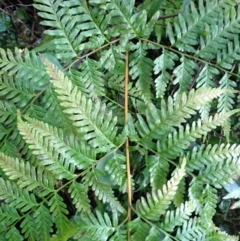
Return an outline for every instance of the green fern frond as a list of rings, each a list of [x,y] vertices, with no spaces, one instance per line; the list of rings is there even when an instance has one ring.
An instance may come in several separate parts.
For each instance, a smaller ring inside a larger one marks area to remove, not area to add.
[[[86,58],[84,62],[79,65],[79,71],[74,71],[73,69],[70,73],[70,79],[73,75],[76,80],[75,82],[77,86],[80,86],[80,90],[84,93],[85,93],[90,97],[103,96],[105,93],[104,84],[105,86],[105,81],[103,73],[98,70],[101,68],[100,63],[90,58]]]
[[[126,164],[125,156],[115,153],[114,154],[114,155],[107,163],[105,167],[105,169],[110,176],[111,179],[113,183],[113,185],[117,185],[119,186],[119,190],[124,193],[127,191],[127,184],[126,169],[125,162]]]
[[[149,168],[150,180],[150,184],[152,188],[153,191],[156,191],[162,187],[166,182],[169,169],[169,162],[165,160],[167,159],[161,158],[157,155],[158,156],[149,155],[151,156],[147,156],[146,163],[147,167]]]
[[[143,142],[146,148],[153,145],[150,141],[154,139],[158,140],[161,136],[175,131],[174,127],[179,126],[194,114],[196,114],[196,110],[197,110],[206,104],[213,99],[221,95],[225,91],[220,89],[199,89],[195,91],[192,89],[187,97],[185,93],[179,95],[175,101],[170,97],[166,103],[163,99],[161,102],[161,111],[157,110],[155,106],[150,104],[146,109],[145,114],[147,121],[145,121],[141,115],[137,114],[138,121],[135,126],[141,138],[137,138],[142,144]],[[136,133],[134,133],[133,128],[130,128],[131,131],[130,136],[135,136],[136,138]]]
[[[209,222],[210,219],[211,221],[216,212],[217,203],[218,201],[217,190],[209,185],[210,184],[207,184],[203,191],[202,195],[202,199],[203,205],[202,213],[200,213],[201,218],[203,218],[203,222],[202,220],[203,225],[206,229],[210,229],[211,225],[211,222]]]
[[[53,29],[46,30],[45,33],[51,36],[57,36],[53,41],[54,47],[58,51],[57,56],[61,58],[72,58],[77,56],[77,52],[76,49],[79,44],[76,37],[80,30],[79,27],[81,24],[78,18],[75,16],[70,17],[65,8],[61,7],[60,1],[54,0],[53,1],[49,0],[45,1],[41,0],[36,0],[34,6],[38,10],[38,15],[45,19],[40,23]]]
[[[181,225],[189,220],[191,216],[195,209],[191,202],[184,202],[186,203],[182,203],[176,210],[172,211],[167,211],[164,217],[164,219],[162,223],[161,221],[160,228],[168,232],[172,232],[176,226],[181,226]]]
[[[48,130],[52,132],[52,135],[57,137],[58,141],[60,139],[59,136],[61,137],[61,133],[56,133],[58,132],[46,124],[38,121],[34,121],[30,124],[22,121],[21,117],[19,116],[18,124],[18,128],[23,138],[29,146],[30,149],[33,150],[33,154],[37,156],[40,161],[39,164],[41,166],[45,166],[46,169],[55,175],[59,179],[63,178],[70,179],[75,177],[74,172],[74,165],[80,165],[76,159],[72,156],[64,152],[68,149],[63,141],[56,142],[53,137],[51,141],[51,135],[49,135]],[[62,152],[58,152],[58,147],[62,147]],[[68,163],[67,158],[70,158],[72,161],[72,163]]]
[[[234,145],[226,144],[221,144],[220,146],[218,145],[210,145],[206,146],[202,145],[203,146],[197,147],[195,146],[191,151],[187,153],[187,157],[186,157],[188,161],[186,166],[186,170],[190,172],[194,170],[200,170],[206,168],[207,166],[211,166],[216,164],[217,163],[223,163],[224,160],[227,159],[231,160],[237,158],[240,154],[240,146],[235,144]]]
[[[210,118],[202,123],[201,120],[196,121],[198,122],[193,122],[191,127],[188,125],[186,125],[185,130],[185,132],[182,126],[180,126],[178,132],[174,132],[168,135],[168,137],[160,142],[159,143],[158,148],[158,152],[160,156],[169,159],[169,158],[173,159],[177,157],[179,155],[186,149],[190,146],[190,142],[194,142],[197,138],[200,138],[207,133],[219,126],[223,125],[229,117],[237,112],[238,112],[238,110],[234,110],[227,113],[221,112],[220,114],[216,114],[214,117],[210,116]]]
[[[141,42],[136,43],[136,51],[131,54],[130,57],[130,62],[129,64],[130,68],[129,73],[132,79],[137,81],[135,83],[137,95],[141,97],[144,101],[148,103],[151,102],[152,96],[151,90],[152,74],[153,62],[150,58],[146,57],[146,53],[147,46]]]
[[[7,240],[5,241],[12,240],[16,240],[23,241],[24,239],[25,238],[21,235],[19,230],[15,227],[12,228],[8,231],[6,232],[5,237],[6,239],[3,241]]]
[[[186,222],[184,222],[182,227],[177,229],[176,234],[176,238],[180,240],[189,241],[200,241],[205,240],[206,234],[206,230],[205,230],[201,227],[200,220],[197,218],[191,218]]]
[[[180,182],[178,186],[178,188],[173,200],[173,205],[174,203],[175,207],[179,207],[184,201],[185,199],[186,187],[185,183],[186,185],[186,181],[184,177]]]
[[[50,213],[50,209],[46,208],[42,203],[34,212],[33,214],[35,227],[39,232],[41,235],[42,240],[47,241],[49,240],[49,235],[51,231],[52,233],[53,219]]]
[[[137,218],[133,220],[129,223],[129,228],[131,232],[131,237],[133,241],[145,241],[147,237],[150,230],[150,227],[138,217],[139,218]]]
[[[63,234],[68,227],[69,223],[67,216],[68,215],[68,211],[66,205],[63,200],[62,197],[57,194],[51,197],[52,198],[48,201],[48,205],[50,206],[50,211],[53,218],[53,220],[56,225],[57,229],[57,233]]]
[[[5,73],[6,73],[10,76],[16,75],[18,79],[24,79],[24,81],[30,83],[34,83],[35,88],[37,89],[41,89],[49,83],[49,79],[48,75],[47,75],[43,64],[40,59],[36,54],[34,51],[29,52],[26,48],[22,53],[22,50],[15,48],[14,54],[9,50],[5,51],[4,49],[0,49],[0,66],[1,70],[0,73],[1,75]],[[30,84],[27,85],[30,86]]]
[[[176,193],[179,183],[185,174],[184,167],[185,169],[186,160],[184,160],[182,164],[180,169],[177,170],[172,178],[168,181],[166,185],[163,186],[162,190],[160,189],[156,192],[154,192],[150,195],[151,194],[147,194],[147,198],[142,198],[136,202],[136,209],[139,214],[145,218],[149,219],[150,220],[157,221],[161,215],[165,213],[166,209],[168,208]]]
[[[154,60],[154,68],[153,68],[155,76],[156,75],[160,75],[153,81],[155,82],[156,96],[158,98],[163,96],[165,92],[167,85],[171,78],[171,76],[168,70],[172,70],[175,65],[175,61],[177,61],[179,56],[174,53],[163,48],[162,50],[162,54]]]
[[[15,80],[12,76],[10,76],[5,73],[6,74],[0,75],[0,92],[1,98],[3,98],[8,101],[12,103],[17,104],[20,108],[26,105],[35,95],[35,94],[32,87],[34,87],[26,84],[26,80],[19,79]]]
[[[21,223],[21,230],[24,235],[24,237],[28,240],[37,240],[39,237],[39,230],[37,230],[34,222],[34,218],[31,216],[29,215],[24,218],[24,219]]]
[[[231,160],[226,160],[223,162],[219,162],[207,167],[206,168],[206,169],[201,171],[197,178],[199,182],[204,182],[206,185],[207,183],[217,188],[220,188],[232,182],[236,176],[238,176],[240,169],[238,162],[238,158],[235,158]]]
[[[94,104],[91,99],[87,99],[77,88],[73,86],[72,82],[66,77],[65,78],[61,71],[57,70],[55,66],[48,61],[44,60],[47,67],[47,70],[52,79],[52,82],[58,95],[59,100],[61,101],[61,105],[65,108],[64,112],[68,114],[73,123],[78,129],[84,139],[88,141],[91,146],[98,149],[99,152],[104,152],[108,151],[117,146],[114,140],[118,129],[116,126],[117,121],[116,117],[112,118],[112,111],[107,112],[106,105],[101,105],[101,102],[97,99]]]
[[[25,190],[18,187],[14,182],[6,181],[2,178],[0,178],[0,199],[3,200],[10,205],[15,207],[17,209],[21,209],[22,212],[25,212],[37,206],[38,204],[34,195],[32,194],[31,194]]]
[[[29,191],[39,188],[38,190],[42,190],[37,195],[44,196],[54,191],[54,186],[51,178],[49,177],[45,177],[43,172],[39,169],[38,168],[36,172],[36,168],[30,165],[30,163],[22,160],[22,159],[13,158],[5,155],[2,153],[0,153],[0,166],[5,173],[7,175],[9,179],[13,180],[17,180],[17,185],[21,188],[23,188]]]
[[[116,209],[121,212],[124,212],[124,208],[122,207],[120,203],[114,195],[113,191],[110,186],[107,183],[100,181],[99,175],[100,177],[102,174],[98,169],[94,169],[90,171],[92,172],[88,172],[83,178],[85,185],[87,185],[92,188],[92,189],[97,197],[104,203],[109,203],[112,209],[114,210]]]
[[[225,95],[219,97],[218,102],[218,106],[217,106],[219,114],[221,111],[222,113],[227,112],[232,109],[233,109],[235,94],[232,92],[231,91],[235,89],[237,85],[236,84],[234,81],[230,80],[228,75],[226,74],[225,74],[220,81],[220,88],[228,90],[228,92],[224,94]],[[230,129],[231,127],[230,119],[226,120],[223,126],[224,130],[224,134],[229,142]]]
[[[233,36],[233,40],[228,42],[227,46],[217,53],[217,64],[222,67],[231,70],[235,62],[240,60],[240,46],[239,39],[235,36]]]
[[[92,239],[90,240],[96,240],[105,241],[116,231],[117,227],[112,226],[112,223],[108,214],[106,213],[101,214],[99,211],[96,211],[96,216],[91,213],[89,213],[88,217],[84,217],[79,226],[78,230],[78,234],[74,235],[75,238],[79,238],[85,236],[85,232],[88,235],[86,236]]]
[[[175,78],[173,82],[174,85],[178,84],[179,86],[179,88],[177,92],[179,94],[183,94],[181,93],[187,92],[192,83],[192,78],[195,72],[198,67],[195,62],[183,56],[182,56],[180,60],[181,64],[174,69],[173,74],[175,74]]]
[[[19,220],[21,218],[16,208],[13,207],[7,204],[1,203],[0,210],[0,222],[5,226],[10,226],[15,222]],[[1,230],[0,228],[0,233],[7,231],[5,229]]]
[[[91,209],[90,205],[90,201],[87,194],[88,189],[82,184],[75,181],[73,181],[71,185],[69,187],[68,191],[71,196],[72,200],[73,203],[78,211],[79,212],[89,213]]]
[[[226,233],[227,232],[219,231],[215,231],[207,235],[206,239],[204,240],[209,241],[237,241],[240,239],[236,236],[231,236]]]
[[[0,101],[0,123],[4,123],[5,126],[9,126],[15,122],[17,115],[16,117],[17,110],[15,105],[7,101]]]

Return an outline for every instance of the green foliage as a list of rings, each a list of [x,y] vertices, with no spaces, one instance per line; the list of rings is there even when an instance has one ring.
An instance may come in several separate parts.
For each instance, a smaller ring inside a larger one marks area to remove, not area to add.
[[[239,83],[239,4],[232,0],[197,1],[164,1],[147,0],[140,2],[132,0],[94,0],[86,1],[68,0],[34,0],[34,6],[42,20],[41,24],[46,28],[44,42],[32,49],[0,49],[0,240],[30,240],[47,241],[68,240],[153,241],[238,240],[236,233],[227,233],[215,221],[221,190],[231,184],[240,174],[238,132],[234,132],[238,127],[239,104],[237,98]],[[239,199],[239,187],[224,197]],[[6,27],[0,14],[0,27]],[[239,201],[233,207],[239,207]]]

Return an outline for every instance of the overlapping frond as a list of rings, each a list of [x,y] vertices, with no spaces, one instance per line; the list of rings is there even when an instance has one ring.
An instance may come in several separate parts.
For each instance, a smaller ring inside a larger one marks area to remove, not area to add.
[[[5,51],[4,49],[0,49],[0,68],[1,68],[0,72],[1,76],[2,74],[6,73],[10,76],[16,75],[19,80],[23,81],[24,78],[25,83],[19,88],[23,88],[23,86],[31,86],[30,83],[31,81],[33,87],[37,90],[41,89],[49,83],[49,78],[45,70],[44,65],[34,51],[29,52],[29,50],[25,49],[23,51],[17,48],[16,47],[14,53],[9,50]],[[19,83],[15,82],[16,86]]]
[[[185,93],[184,93],[175,100],[173,100],[170,96],[167,101],[162,100],[160,110],[156,109],[155,105],[149,104],[149,105],[145,112],[146,121],[142,116],[138,114],[138,120],[135,124],[137,131],[140,137],[136,136],[136,132],[130,127],[130,134],[133,138],[142,142],[146,147],[154,145],[150,142],[154,139],[157,140],[162,136],[174,131],[176,126],[180,126],[180,124],[185,122],[189,118],[196,113],[196,109],[197,110],[209,102],[213,99],[221,95],[225,91],[218,89],[198,89],[195,91],[192,89],[187,97]]]
[[[151,220],[158,221],[160,216],[165,213],[166,209],[168,208],[176,193],[178,185],[181,180],[185,174],[184,168],[185,168],[186,161],[183,161],[181,168],[177,170],[172,178],[168,181],[166,185],[165,184],[161,190],[160,188],[157,192],[153,192],[150,196],[148,193],[146,198],[142,197],[141,199],[137,201],[136,205],[136,209],[143,217],[148,219]]]
[[[54,65],[45,60],[44,61],[47,67],[48,72],[52,79],[52,82],[58,95],[59,100],[61,101],[60,105],[64,107],[64,112],[69,115],[69,117],[75,126],[77,126],[79,132],[84,139],[88,141],[89,144],[95,148],[98,148],[98,151],[106,151],[116,147],[115,138],[118,129],[116,126],[117,118],[112,116],[112,112],[106,110],[106,105],[101,105],[101,101],[96,99],[94,103],[93,100],[89,99],[75,87],[74,87],[72,83],[68,78],[64,76],[62,72],[56,69]]]
[[[124,209],[120,203],[114,195],[112,188],[106,183],[101,181],[99,177],[99,176],[103,174],[96,169],[95,169],[90,172],[87,173],[83,178],[85,185],[87,185],[92,188],[92,189],[98,198],[100,200],[104,203],[109,203],[111,207],[113,210],[117,210],[121,212],[124,212]]]

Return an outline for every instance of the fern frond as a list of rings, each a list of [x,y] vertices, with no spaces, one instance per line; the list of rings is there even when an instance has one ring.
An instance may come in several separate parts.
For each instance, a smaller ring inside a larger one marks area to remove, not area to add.
[[[104,203],[109,203],[113,210],[117,209],[118,211],[123,212],[124,212],[124,208],[121,205],[117,199],[114,195],[113,191],[110,186],[106,183],[99,180],[99,175],[102,175],[99,170],[95,169],[93,169],[84,176],[83,179],[86,185],[90,186],[93,190],[97,197]]]
[[[24,219],[21,223],[21,230],[24,235],[24,237],[28,240],[37,240],[39,237],[39,230],[37,230],[35,225],[36,225],[34,221],[34,218],[30,215],[29,215],[24,218]]]
[[[33,215],[35,223],[35,228],[41,235],[42,240],[46,240],[47,241],[49,240],[49,235],[51,231],[52,233],[53,219],[48,208],[47,208],[42,204],[34,211]]]
[[[179,95],[175,101],[170,97],[166,103],[163,99],[161,102],[161,111],[157,110],[155,106],[150,103],[145,112],[146,122],[141,115],[137,114],[138,121],[135,125],[141,139],[137,137],[137,140],[144,144],[146,148],[152,147],[153,143],[150,141],[154,139],[159,140],[161,136],[165,135],[174,131],[175,129],[174,127],[179,125],[184,122],[194,114],[196,114],[196,110],[200,108],[213,99],[221,95],[225,91],[220,89],[199,89],[195,91],[192,89],[187,97],[185,93]],[[136,138],[136,133],[134,133],[133,128],[130,128],[130,136],[135,136]]]
[[[221,144],[220,146],[218,145],[210,145],[206,146],[202,145],[203,146],[197,147],[195,146],[191,151],[187,153],[187,157],[186,157],[188,161],[186,166],[186,170],[190,172],[194,170],[199,170],[203,169],[208,166],[214,165],[217,163],[222,163],[225,159],[229,159],[230,160],[236,158],[240,155],[240,146],[235,144],[232,145],[228,144]]]
[[[39,166],[45,166],[46,169],[55,175],[59,179],[63,178],[70,179],[75,177],[74,170],[74,165],[79,165],[73,155],[72,156],[64,152],[68,149],[65,144],[65,143],[60,141],[58,142],[54,141],[54,138],[52,140],[47,130],[51,131],[54,137],[55,133],[56,137],[60,137],[56,139],[61,139],[61,132],[57,133],[57,130],[54,131],[54,128],[49,127],[47,124],[35,121],[31,124],[22,121],[22,120],[19,114],[18,128],[25,141],[29,144],[29,149],[33,150],[33,154],[36,155],[41,162],[39,162]],[[58,152],[58,148],[62,147],[62,152]],[[68,157],[72,162],[68,163]]]
[[[79,71],[74,71],[73,69],[70,73],[70,77],[73,76],[77,81],[74,82],[77,84],[77,86],[81,86],[80,90],[86,94],[90,97],[103,96],[105,93],[105,89],[103,88],[105,84],[106,81],[105,81],[103,73],[98,70],[101,68],[101,65],[96,61],[92,59],[88,58],[87,57],[85,61],[79,65]]]
[[[2,153],[0,153],[0,166],[9,179],[16,180],[17,180],[17,184],[20,188],[24,188],[28,191],[30,191],[34,189],[39,188],[40,191],[37,193],[41,196],[45,196],[50,193],[54,191],[54,186],[51,178],[50,177],[46,177],[43,172],[39,169],[38,168],[36,172],[36,168],[30,165],[30,163],[22,160],[20,159],[14,158],[7,156]]]
[[[22,107],[26,105],[35,95],[33,88],[33,86],[29,85],[26,84],[26,80],[19,79],[15,80],[12,75],[11,77],[5,73],[6,74],[0,75],[0,94],[3,99],[7,100],[12,103],[16,104],[17,106]]]
[[[82,221],[80,225],[79,223],[78,234],[74,235],[75,238],[79,238],[85,236],[86,232],[87,236],[91,238],[91,240],[96,240],[105,241],[115,232],[116,228],[117,227],[112,226],[112,224],[109,215],[106,213],[101,214],[97,209],[96,214],[96,216],[91,213],[89,213],[88,217],[83,218],[83,223]]]
[[[228,159],[223,162],[219,162],[214,164],[210,166],[207,166],[206,169],[201,171],[197,178],[199,182],[200,181],[206,184],[208,183],[217,188],[220,188],[232,182],[238,175],[240,171],[239,163],[238,162],[238,158],[233,158],[235,159],[229,160]]]
[[[16,240],[23,241],[24,239],[25,238],[21,235],[19,230],[15,227],[11,228],[8,232],[7,230],[5,237],[7,241],[10,240]]]
[[[226,233],[227,232],[219,231],[213,231],[215,232],[210,232],[212,233],[208,234],[205,240],[208,241],[237,241],[240,239],[236,236],[231,236]]]
[[[53,29],[45,30],[45,33],[51,36],[55,36],[57,37],[53,40],[54,46],[58,52],[57,56],[61,58],[67,58],[65,57],[72,58],[77,56],[76,48],[79,44],[76,37],[80,30],[79,27],[81,23],[80,23],[79,19],[75,16],[70,17],[67,13],[67,9],[62,7],[59,1],[53,0],[54,1],[49,0],[45,1],[41,0],[36,0],[34,6],[38,10],[38,15],[45,19],[40,23]]]
[[[177,57],[179,56],[174,53],[163,48],[162,50],[162,54],[154,60],[154,68],[153,68],[155,76],[156,75],[160,75],[153,81],[155,82],[156,96],[158,98],[163,96],[165,92],[167,85],[171,78],[171,76],[168,70],[172,70],[175,65],[175,63],[179,58]]]
[[[205,230],[201,227],[200,220],[197,218],[191,218],[186,222],[184,222],[182,227],[177,229],[176,239],[177,238],[185,241],[200,241],[205,240],[206,234],[206,230]]]
[[[151,186],[153,191],[156,191],[162,187],[166,182],[169,169],[169,163],[166,159],[151,155],[152,156],[147,156],[146,163],[147,167],[149,168],[150,180],[150,184]]]
[[[127,181],[126,172],[126,168],[125,164],[126,164],[125,156],[115,153],[114,154],[114,155],[107,163],[105,167],[105,169],[108,173],[113,183],[113,185],[117,185],[119,186],[119,190],[124,193],[125,192],[127,191]]]
[[[168,137],[160,142],[159,143],[158,152],[161,157],[170,158],[174,159],[175,158],[182,153],[185,149],[189,147],[190,143],[201,137],[212,130],[219,126],[223,125],[228,118],[232,115],[239,111],[237,110],[232,110],[234,111],[230,111],[227,113],[221,112],[220,114],[216,114],[214,117],[210,116],[210,118],[202,123],[201,120],[196,121],[198,122],[193,122],[191,127],[187,124],[185,128],[185,132],[182,126],[179,127],[179,131],[177,133],[176,131],[168,135]]]
[[[69,187],[68,191],[71,196],[72,200],[73,203],[78,211],[79,212],[89,213],[91,209],[90,205],[90,201],[87,194],[87,188],[82,184],[75,181],[73,181],[71,185]]]
[[[16,119],[17,110],[15,105],[7,101],[0,101],[0,123],[4,123],[5,126],[8,126],[17,120]]]
[[[180,182],[178,186],[178,188],[173,200],[173,205],[174,203],[175,207],[178,207],[184,202],[186,189],[186,181],[184,177]]]
[[[159,217],[166,212],[167,207],[168,208],[176,193],[179,183],[185,174],[184,168],[186,163],[186,160],[184,159],[180,169],[177,170],[172,178],[168,181],[166,185],[163,186],[162,191],[160,188],[157,192],[153,192],[150,196],[150,194],[147,194],[147,198],[142,198],[136,202],[136,208],[137,212],[145,218],[155,221],[159,220]]]
[[[219,113],[223,113],[228,112],[228,111],[233,109],[235,94],[232,92],[231,91],[237,86],[235,82],[229,79],[229,75],[225,74],[220,81],[220,88],[228,90],[228,92],[223,95],[219,97],[218,102],[218,107],[217,105],[218,111]],[[229,141],[230,128],[231,128],[230,124],[230,120],[226,120],[223,126],[224,130],[224,133],[228,141]]]
[[[37,206],[38,204],[36,200],[34,195],[30,193],[23,189],[20,189],[15,183],[8,181],[6,181],[2,178],[0,178],[0,198],[1,200],[5,200],[5,202],[14,207],[17,209],[21,209],[22,212],[25,212]]]
[[[158,231],[156,227],[152,227],[149,232],[148,236],[146,237],[146,241],[151,241],[158,240],[160,235],[160,231],[159,230]]]
[[[144,222],[138,217],[139,218],[137,218],[133,220],[129,223],[129,228],[131,232],[131,237],[133,241],[145,241],[147,237],[150,230],[150,229],[149,225]]]
[[[218,51],[217,56],[217,64],[222,67],[231,70],[235,62],[240,60],[240,45],[239,40],[237,36],[233,36],[233,37],[232,41],[229,41],[226,47],[221,50]]]
[[[5,51],[4,49],[0,49],[0,67],[1,69],[0,74],[2,74],[6,73],[10,76],[16,75],[18,79],[24,79],[26,85],[31,86],[30,82],[31,83],[34,83],[34,87],[39,90],[40,89],[41,89],[49,83],[49,78],[47,74],[46,73],[45,68],[39,57],[34,51],[29,52],[26,48],[23,52],[19,49],[15,48],[14,54],[9,50]]]
[[[211,222],[209,222],[210,219],[211,221],[216,212],[217,203],[218,201],[217,190],[209,185],[210,184],[207,184],[203,191],[202,196],[203,207],[203,211],[204,212],[200,213],[201,218],[203,218],[203,225],[207,230],[210,229],[211,226]]]
[[[6,225],[4,226],[9,226],[13,224],[15,222],[21,218],[17,210],[13,207],[7,204],[1,203],[0,210],[0,223]],[[4,233],[7,230],[3,230]],[[1,230],[0,233],[2,233]]]
[[[57,229],[57,233],[61,233],[60,234],[64,233],[67,228],[68,228],[69,222],[67,216],[68,212],[66,204],[63,201],[62,197],[57,194],[51,197],[51,198],[48,202],[49,208],[50,206],[50,211],[52,215],[54,223],[56,224]]]
[[[136,81],[135,86],[136,84],[136,91],[138,95],[139,96],[147,103],[151,102],[152,96],[151,90],[152,76],[153,61],[150,58],[146,57],[146,51],[147,47],[144,43],[140,42],[139,41],[136,45],[136,51],[131,54],[130,57],[130,62],[129,64],[130,68],[129,73],[132,79]]]
[[[162,223],[161,221],[160,228],[168,232],[172,232],[176,226],[181,226],[181,225],[189,220],[191,216],[195,209],[191,202],[184,202],[186,203],[182,203],[176,210],[172,211],[167,211],[164,217],[164,219]]]
[[[173,72],[175,75],[175,80],[174,78],[173,84],[178,84],[179,86],[179,88],[177,92],[179,94],[181,94],[188,91],[188,88],[191,86],[192,78],[195,72],[198,67],[195,62],[183,56],[180,58],[181,64],[175,68]]]
[[[81,133],[83,138],[88,141],[91,146],[98,149],[99,153],[101,151],[106,152],[117,146],[117,143],[115,143],[115,138],[118,128],[116,127],[117,119],[116,117],[112,117],[112,111],[107,112],[106,105],[101,105],[101,102],[97,99],[94,104],[91,99],[87,99],[72,83],[61,71],[57,70],[55,66],[48,61],[44,60],[47,67],[47,70],[52,79],[52,82],[56,89],[57,94],[62,106],[65,108],[64,112],[70,115],[69,117],[73,122],[74,125],[78,127],[78,131]]]

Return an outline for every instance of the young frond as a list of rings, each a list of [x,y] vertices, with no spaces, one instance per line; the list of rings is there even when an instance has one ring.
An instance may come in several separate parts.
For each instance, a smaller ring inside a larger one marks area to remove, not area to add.
[[[64,107],[64,113],[68,114],[70,119],[77,128],[82,138],[88,141],[88,142],[93,148],[97,148],[99,152],[105,152],[110,150],[116,147],[118,143],[115,143],[115,137],[117,133],[118,129],[116,126],[117,118],[112,116],[112,111],[107,112],[106,105],[101,104],[100,100],[92,100],[87,98],[84,94],[79,91],[77,87],[74,87],[72,82],[60,71],[52,64],[44,59],[43,60],[47,66],[47,70],[52,79],[52,82],[58,95],[60,101],[60,105]]]
[[[185,174],[185,170],[184,170],[186,162],[185,158],[180,169],[177,170],[172,178],[168,181],[166,185],[164,185],[162,189],[160,189],[156,192],[152,192],[152,194],[147,194],[146,198],[142,197],[141,199],[136,202],[136,209],[139,214],[143,217],[149,219],[149,220],[158,221],[160,216],[165,213],[176,193],[179,183]]]

